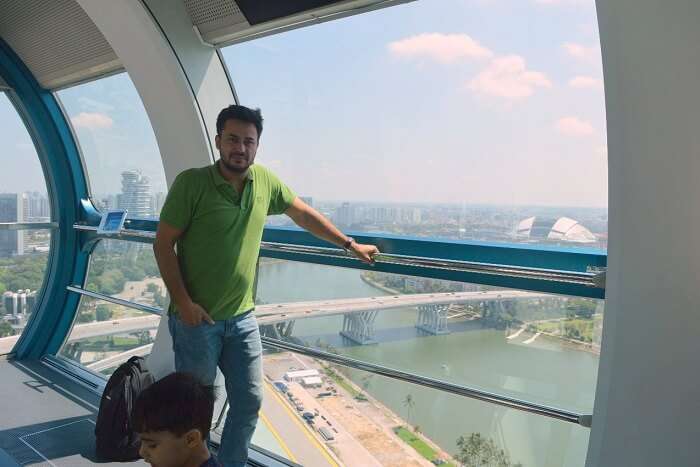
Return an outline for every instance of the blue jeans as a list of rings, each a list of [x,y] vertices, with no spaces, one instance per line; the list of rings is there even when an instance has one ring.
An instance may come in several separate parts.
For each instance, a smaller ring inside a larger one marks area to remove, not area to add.
[[[197,326],[189,326],[171,314],[169,321],[169,329],[172,336],[176,370],[187,372],[198,378],[203,384],[214,385],[217,365],[221,370],[224,377],[229,406],[218,454],[219,461],[227,467],[245,466],[248,456],[248,448],[256,426],[263,396],[262,371],[262,346],[257,322],[252,312],[225,320],[217,321],[212,325],[205,322]]]

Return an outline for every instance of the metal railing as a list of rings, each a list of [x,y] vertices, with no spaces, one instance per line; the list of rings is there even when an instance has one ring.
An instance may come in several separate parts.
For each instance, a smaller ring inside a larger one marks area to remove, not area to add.
[[[399,370],[304,346],[264,336],[260,338],[264,345],[278,349],[293,352],[382,376],[481,401],[577,424],[586,427],[591,427],[591,415],[579,414],[561,409],[530,402],[435,379]],[[82,295],[158,315],[163,315],[163,309],[140,304],[74,286],[67,286],[68,290]]]
[[[525,279],[530,279],[580,285],[587,287],[605,289],[605,271],[587,272],[575,272],[544,269],[454,260],[448,260],[380,253],[373,258],[377,264],[392,264],[427,269],[460,272],[465,272]],[[326,257],[341,258],[358,261],[355,257],[338,248],[331,248],[268,242],[261,242],[261,251],[292,253],[296,255],[304,255],[310,257]],[[104,235],[104,238],[143,240],[152,241],[155,237],[155,232],[142,230],[124,229],[118,233]],[[77,224],[73,226],[76,230],[96,232],[98,227]]]
[[[6,223],[0,223],[0,230],[28,230],[51,229],[57,229],[59,226],[58,222],[8,222],[10,223],[4,222]]]
[[[163,309],[125,300],[100,293],[84,289],[77,286],[68,286],[65,288],[69,291],[93,298],[101,300],[146,312],[158,315],[162,315],[164,310]]]
[[[584,273],[550,270],[463,261],[434,259],[392,254],[380,254],[373,257],[376,263],[395,264],[406,266],[445,270],[457,272],[468,272],[511,277],[561,282],[582,285],[590,287],[598,287],[596,280],[597,273]],[[283,244],[279,243],[261,242],[261,250],[288,252],[302,255],[332,257],[347,257],[357,259],[341,249]]]

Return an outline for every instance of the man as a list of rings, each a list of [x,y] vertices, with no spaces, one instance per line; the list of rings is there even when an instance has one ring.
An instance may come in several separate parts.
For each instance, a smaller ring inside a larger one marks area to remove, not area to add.
[[[214,383],[217,365],[222,371],[230,404],[218,457],[225,466],[245,466],[248,448],[256,425],[262,397],[262,347],[257,323],[253,314],[253,285],[262,234],[266,216],[285,213],[298,225],[315,235],[349,251],[368,264],[379,250],[374,246],[359,244],[344,235],[328,220],[301,200],[269,170],[254,164],[263,122],[260,111],[240,106],[231,106],[222,110],[217,119],[216,147],[221,158],[213,166],[183,171],[174,181],[161,212],[154,248],[157,263],[171,297],[169,328],[172,336],[176,370],[192,373],[208,386]]]

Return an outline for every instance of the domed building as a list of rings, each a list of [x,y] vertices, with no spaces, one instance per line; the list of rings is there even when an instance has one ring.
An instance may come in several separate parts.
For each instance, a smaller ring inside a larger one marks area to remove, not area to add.
[[[598,240],[592,232],[575,220],[567,217],[557,218],[533,216],[521,221],[516,228],[515,233],[516,237],[521,238],[528,238],[536,240],[545,240],[566,242],[587,243],[594,243]]]

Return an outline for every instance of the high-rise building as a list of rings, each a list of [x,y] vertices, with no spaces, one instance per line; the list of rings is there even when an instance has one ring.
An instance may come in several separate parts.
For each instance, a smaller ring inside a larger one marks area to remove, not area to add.
[[[3,304],[6,314],[17,315],[18,303],[17,294],[8,291],[3,294]]]
[[[126,209],[128,212],[128,217],[139,217],[144,218],[152,216],[151,186],[148,177],[142,175],[139,171],[132,170],[122,172],[122,193],[118,197],[118,205],[119,209]]]
[[[25,193],[26,197],[23,210],[26,221],[41,222],[50,220],[50,207],[48,198],[46,194],[36,192]]]
[[[157,192],[152,197],[152,214],[155,218],[158,216],[161,210],[165,200],[166,194],[162,192]]]
[[[0,222],[23,222],[25,219],[24,201],[25,197],[23,194],[11,193],[2,193],[0,196]],[[13,230],[0,230],[0,257],[6,257],[16,255],[22,255],[24,252],[24,232]]]
[[[355,216],[354,215],[354,208],[348,202],[344,202],[337,210],[336,213],[335,220],[338,225],[344,226],[348,226],[354,223]]]
[[[33,292],[28,289],[21,289],[16,292],[7,291],[2,296],[2,302],[6,313],[14,316],[25,315],[31,313],[36,302],[36,291]]]

